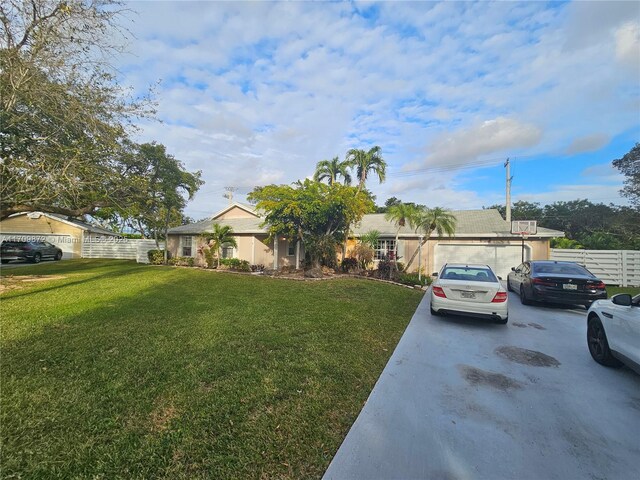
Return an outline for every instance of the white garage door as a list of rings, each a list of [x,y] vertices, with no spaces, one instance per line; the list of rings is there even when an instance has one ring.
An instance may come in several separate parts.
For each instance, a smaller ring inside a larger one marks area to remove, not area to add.
[[[509,271],[521,263],[521,254],[522,250],[520,245],[488,245],[466,244],[439,244],[435,246],[434,259],[434,271],[439,271],[442,266],[446,263],[488,264],[498,276],[505,280]],[[529,249],[525,244],[525,260],[530,259]]]

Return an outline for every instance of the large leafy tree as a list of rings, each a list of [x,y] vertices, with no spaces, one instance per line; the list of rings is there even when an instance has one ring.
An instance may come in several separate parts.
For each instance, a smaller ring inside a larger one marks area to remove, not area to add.
[[[419,210],[418,216],[415,222],[416,228],[416,232],[420,231],[425,235],[407,263],[406,270],[408,271],[419,251],[421,247],[427,243],[431,235],[435,232],[441,237],[445,235],[452,236],[455,232],[456,225],[457,221],[455,216],[449,211],[440,207],[424,208]],[[429,269],[429,264],[426,268]]]
[[[396,233],[395,237],[396,253],[397,253],[397,248],[400,230],[407,225],[412,228],[422,219],[421,215],[422,211],[413,204],[407,203],[399,203],[397,204],[393,204],[389,206],[385,215],[385,219],[389,221],[393,221],[396,226]],[[394,257],[395,264],[397,267],[397,254]]]
[[[381,147],[375,146],[367,151],[360,149],[350,149],[347,153],[346,160],[350,166],[355,169],[358,181],[358,189],[363,190],[370,174],[376,175],[382,184],[386,178],[386,161],[382,158]]]
[[[136,186],[129,181],[130,144],[127,140],[133,118],[151,113],[148,102],[135,100],[118,85],[106,60],[118,53],[120,46],[114,39],[123,31],[118,28],[117,20],[121,7],[118,2],[109,0],[39,0],[35,1],[7,0],[0,3],[0,153],[0,219],[19,211],[42,210],[76,216],[92,213],[99,207],[126,205]]]
[[[317,267],[323,262],[330,263],[335,262],[335,247],[345,239],[350,225],[360,220],[364,214],[372,211],[374,206],[370,196],[356,188],[337,183],[330,185],[308,180],[290,185],[270,185],[254,189],[247,197],[256,207],[265,214],[265,223],[272,239],[282,235],[291,240],[297,240],[303,243],[313,265]]]
[[[613,165],[622,173],[626,176],[623,189],[621,191],[622,195],[626,196],[633,206],[640,208],[640,143],[636,143],[634,147],[629,152],[619,159],[613,160]]]
[[[345,161],[340,161],[337,156],[330,160],[323,160],[317,163],[314,175],[314,180],[319,182],[326,180],[330,186],[338,181],[341,176],[345,185],[350,185],[352,180],[349,170],[349,163]]]

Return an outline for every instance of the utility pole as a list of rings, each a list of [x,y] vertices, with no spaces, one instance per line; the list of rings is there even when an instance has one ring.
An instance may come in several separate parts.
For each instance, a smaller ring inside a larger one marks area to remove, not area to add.
[[[236,187],[228,186],[226,187],[225,188],[226,192],[227,193],[223,194],[223,197],[228,199],[229,201],[230,206],[233,202],[233,196],[234,192],[238,190]]]
[[[513,178],[510,174],[510,161],[508,157],[504,165],[506,169],[506,221],[511,225],[511,183]]]

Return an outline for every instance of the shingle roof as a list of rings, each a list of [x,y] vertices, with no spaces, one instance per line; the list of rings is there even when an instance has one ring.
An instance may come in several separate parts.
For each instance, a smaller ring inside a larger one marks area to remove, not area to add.
[[[510,236],[510,224],[503,219],[498,210],[492,209],[484,209],[480,210],[463,210],[450,212],[457,218],[455,237],[487,236],[492,237],[501,236]],[[393,222],[385,220],[385,214],[369,214],[364,216],[361,222],[353,227],[353,231],[356,236],[375,230],[379,231],[382,236],[395,236],[397,228]],[[259,227],[263,220],[259,218],[224,219],[218,223],[231,226],[235,233],[266,233],[266,228]],[[198,234],[212,231],[212,220],[206,220],[196,223],[173,228],[169,230],[169,234]],[[538,227],[537,237],[551,237],[564,236],[564,232]],[[417,237],[415,231],[407,226],[400,228],[400,237]]]

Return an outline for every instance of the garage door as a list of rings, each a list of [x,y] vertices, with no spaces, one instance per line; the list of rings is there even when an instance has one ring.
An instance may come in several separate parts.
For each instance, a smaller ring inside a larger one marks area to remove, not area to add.
[[[0,236],[0,242],[4,240],[27,241],[47,241],[59,247],[63,252],[63,259],[69,259],[74,258],[74,239],[71,235],[49,234],[23,233],[3,233]]]
[[[517,266],[521,263],[521,246],[517,245],[488,245],[466,244],[439,244],[435,246],[434,259],[435,267],[434,271],[439,271],[442,266],[446,263],[488,264],[496,274],[506,280],[506,277],[511,268]],[[530,258],[528,247],[525,244],[525,260]]]

